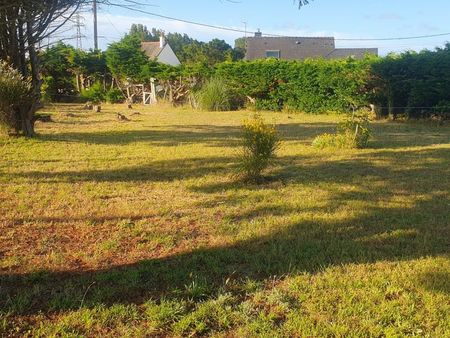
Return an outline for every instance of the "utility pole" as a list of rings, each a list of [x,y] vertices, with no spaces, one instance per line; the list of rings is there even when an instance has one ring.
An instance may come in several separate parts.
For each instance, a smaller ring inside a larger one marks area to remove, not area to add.
[[[245,30],[245,39],[247,36],[247,22],[245,21],[241,22],[244,24]]]
[[[94,49],[97,50],[98,50],[98,35],[97,18],[97,0],[93,0],[93,9],[94,27]]]

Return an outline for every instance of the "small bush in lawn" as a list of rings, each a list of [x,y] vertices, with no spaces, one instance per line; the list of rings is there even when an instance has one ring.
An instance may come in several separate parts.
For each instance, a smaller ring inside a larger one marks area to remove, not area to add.
[[[243,131],[243,149],[240,158],[240,165],[239,170],[241,175],[245,180],[259,183],[262,179],[262,172],[268,167],[275,156],[276,151],[279,145],[279,139],[277,131],[274,125],[266,124],[262,117],[257,114],[251,119],[245,120],[242,127]]]
[[[438,118],[442,121],[446,120],[450,120],[450,101],[441,101],[436,105],[434,110],[437,118]]]
[[[227,111],[237,109],[241,104],[239,97],[235,94],[223,80],[219,78],[213,78],[206,82],[196,96],[198,103],[199,108],[203,110],[212,111]]]
[[[123,103],[125,101],[125,97],[123,93],[120,89],[116,88],[107,91],[105,97],[107,102],[113,104],[119,103]]]
[[[0,127],[8,132],[12,130],[18,132],[20,129],[20,113],[21,109],[26,109],[30,103],[31,97],[31,86],[30,82],[22,77],[18,71],[11,67],[6,63],[0,61]]]
[[[87,89],[81,91],[81,97],[96,104],[98,104],[104,101],[105,97],[105,92],[101,83],[97,82]]]
[[[337,130],[337,134],[324,134],[316,137],[312,144],[316,147],[321,149],[329,147],[334,148],[350,149],[359,148],[366,148],[371,134],[369,126],[369,119],[368,112],[356,112],[339,124]]]

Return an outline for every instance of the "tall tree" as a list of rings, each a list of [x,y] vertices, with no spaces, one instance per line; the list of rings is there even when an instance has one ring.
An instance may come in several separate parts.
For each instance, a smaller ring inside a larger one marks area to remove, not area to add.
[[[118,42],[110,44],[106,52],[106,57],[107,65],[115,79],[119,82],[123,82],[129,79],[132,81],[137,81],[141,78],[142,67],[146,65],[149,61],[149,59],[141,49],[141,41],[137,35],[127,35]]]
[[[45,38],[52,34],[65,24],[81,6],[88,2],[88,0],[17,0],[13,1],[9,0],[0,0],[0,60],[6,61],[19,71],[25,77],[30,77],[32,85],[31,103],[22,105],[18,113],[20,121],[21,129],[23,134],[30,137],[34,135],[34,116],[40,104],[41,83],[39,61],[37,47]]]

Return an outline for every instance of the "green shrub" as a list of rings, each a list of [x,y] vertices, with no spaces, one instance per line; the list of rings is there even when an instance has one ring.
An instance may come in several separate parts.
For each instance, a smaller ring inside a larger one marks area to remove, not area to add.
[[[109,103],[115,104],[116,103],[122,103],[125,101],[125,97],[123,93],[120,89],[116,88],[107,91],[105,97],[106,97],[106,101]]]
[[[199,108],[203,110],[212,111],[227,111],[237,109],[241,105],[240,100],[237,94],[233,92],[230,88],[222,79],[218,78],[212,78],[206,82],[201,89],[196,95]]]
[[[356,148],[366,148],[371,134],[369,123],[370,125],[369,114],[367,111],[360,111],[354,113],[348,118],[344,121],[338,125],[338,133],[342,135],[346,135],[346,138],[349,139],[353,138],[354,146]]]
[[[30,105],[31,99],[31,85],[29,81],[23,78],[19,72],[4,62],[0,62],[0,127],[8,132],[12,130],[19,132],[20,128],[20,113],[21,109],[25,109]]]
[[[82,90],[81,94],[82,98],[88,101],[90,101],[96,104],[97,104],[104,101],[105,99],[105,92],[101,83],[97,82],[87,89],[83,90]]]
[[[369,121],[368,112],[362,111],[364,112],[356,112],[338,125],[337,132],[336,134],[324,134],[315,138],[312,144],[316,147],[321,149],[329,147],[332,148],[351,149],[358,148],[366,148],[371,134],[369,126]]]
[[[450,119],[450,101],[441,101],[435,106],[434,110],[437,117],[443,120],[448,119]]]
[[[262,172],[268,167],[275,156],[276,151],[279,145],[279,140],[277,131],[274,125],[266,124],[261,116],[257,114],[251,119],[245,120],[242,126],[243,132],[242,138],[243,140],[243,146],[242,153],[240,156],[240,163],[239,170],[240,174],[245,180],[259,183],[262,179]]]

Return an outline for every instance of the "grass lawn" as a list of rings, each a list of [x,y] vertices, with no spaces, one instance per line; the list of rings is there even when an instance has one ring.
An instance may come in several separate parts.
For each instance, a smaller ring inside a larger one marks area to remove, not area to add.
[[[132,114],[121,106],[106,106],[101,114],[82,111],[78,106],[62,105],[50,107],[54,123],[37,123],[38,137],[32,140],[0,138],[0,336],[130,336],[301,337],[450,337],[450,125],[439,126],[431,122],[376,122],[369,150],[317,150],[310,145],[316,135],[334,130],[338,116],[277,113],[265,113],[266,120],[277,122],[283,141],[276,164],[267,172],[268,180],[261,186],[241,184],[234,176],[239,145],[239,124],[250,112],[205,113],[182,108],[136,108],[130,122],[117,121],[114,111]]]

